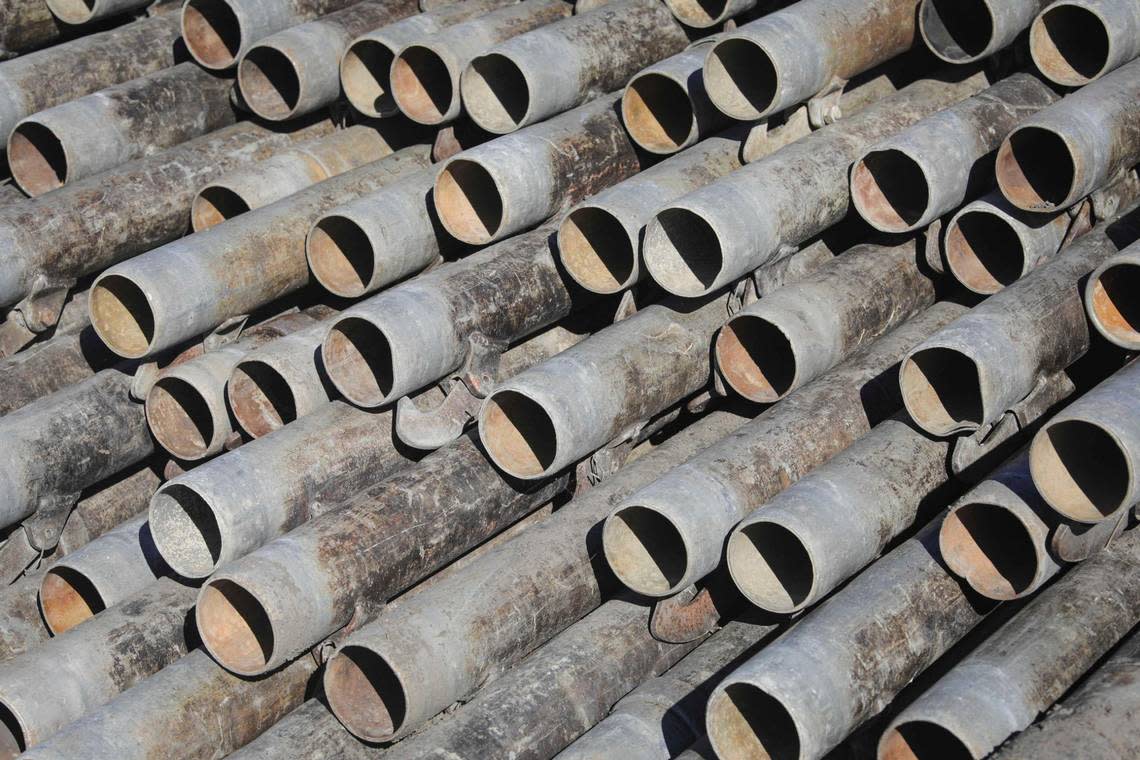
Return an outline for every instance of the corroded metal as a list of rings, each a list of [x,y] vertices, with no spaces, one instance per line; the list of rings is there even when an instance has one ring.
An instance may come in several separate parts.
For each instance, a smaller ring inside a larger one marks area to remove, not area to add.
[[[45,396],[87,379],[99,371],[117,364],[122,359],[108,351],[89,326],[77,332],[59,334],[39,345],[34,345],[0,362],[0,374],[4,379],[4,392],[0,397],[0,414],[7,414]]]
[[[56,41],[61,36],[61,28],[47,4],[44,0],[12,0],[0,8],[0,61],[43,46]]]
[[[699,40],[683,52],[651,65],[637,73],[627,84],[622,97],[622,114],[624,123],[631,136],[643,149],[660,154],[672,154],[694,144],[702,137],[711,134],[728,125],[729,119],[713,105],[706,91],[701,73],[708,45],[719,39],[714,37]]]
[[[87,24],[91,22],[142,9],[151,4],[151,0],[93,0],[89,2],[82,0],[46,0],[46,4],[52,13],[65,24],[76,26]]]
[[[1029,38],[1031,55],[1038,68],[1046,77],[1060,85],[1071,87],[1082,86],[1140,55],[1140,5],[1134,2],[1116,2],[1112,0],[1057,0],[1040,12],[1031,26]]]
[[[1019,34],[1030,26],[1038,12],[1049,4],[1050,0],[971,0],[967,2],[956,2],[952,0],[922,0],[918,13],[918,25],[923,39],[934,54],[948,63],[965,64],[981,60],[1013,43]]]
[[[32,572],[0,590],[0,654],[0,662],[15,658],[42,642],[47,640],[50,634],[41,615],[37,595],[42,573]]]
[[[1132,245],[1098,266],[1089,277],[1085,287],[1084,302],[1090,320],[1098,332],[1114,344],[1130,350],[1140,349],[1140,276],[1140,246]]]
[[[666,4],[677,19],[686,25],[696,28],[710,28],[727,21],[732,17],[749,11],[758,5],[758,0],[718,0],[714,2],[702,2],[702,0],[664,0]],[[582,0],[579,0],[578,5],[582,5]]]

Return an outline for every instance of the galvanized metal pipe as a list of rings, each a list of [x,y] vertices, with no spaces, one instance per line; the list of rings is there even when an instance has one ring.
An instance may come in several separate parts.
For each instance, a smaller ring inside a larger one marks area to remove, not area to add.
[[[103,340],[114,352],[132,359],[150,355],[216,327],[229,318],[245,314],[307,284],[309,272],[304,255],[304,237],[314,219],[329,208],[394,181],[427,165],[429,158],[426,146],[407,148],[379,161],[330,179],[229,222],[160,247],[103,271],[92,286],[91,306],[92,324]]]
[[[922,0],[918,13],[919,30],[929,49],[937,56],[948,63],[963,64],[975,62],[987,57],[1013,43],[1019,34],[1029,27],[1037,13],[1049,4],[1050,0]]]
[[[0,373],[4,378],[4,392],[0,399],[0,414],[7,414],[45,396],[87,379],[99,371],[111,367],[122,359],[108,351],[89,326],[77,332],[57,335],[39,345],[34,345],[0,362]]]
[[[49,638],[49,632],[41,615],[37,594],[42,576],[42,572],[31,572],[0,591],[0,662],[12,659],[20,655]]]
[[[1112,0],[1057,0],[1040,12],[1031,26],[1029,38],[1031,55],[1036,66],[1046,77],[1060,85],[1070,87],[1083,86],[1140,55],[1140,4],[1130,0],[1119,2]]]
[[[677,19],[687,26],[704,29],[716,26],[728,20],[732,17],[750,11],[758,4],[758,0],[715,0],[711,2],[700,0],[664,0],[666,4]]]
[[[75,26],[87,24],[91,22],[142,9],[151,4],[152,0],[93,0],[89,3],[82,0],[46,0],[46,4],[52,13],[65,24]]]
[[[361,742],[345,729],[320,699],[312,698],[304,702],[271,726],[258,737],[228,757],[234,760],[275,760],[293,753],[302,755],[310,760],[366,760],[383,756],[387,748]]]
[[[1008,200],[1020,209],[1042,213],[1066,208],[1140,161],[1140,131],[1135,128],[1140,119],[1140,60],[1125,65],[1025,120],[1004,139],[997,154],[996,175],[999,187]]]
[[[14,57],[21,53],[42,47],[57,40],[61,33],[61,29],[45,0],[13,0],[0,8],[0,61]]]
[[[505,134],[574,108],[603,93],[621,89],[633,74],[653,63],[682,51],[688,43],[686,33],[663,5],[653,0],[615,0],[587,13],[577,15],[511,39],[474,58],[460,78],[460,89],[464,107],[477,124],[492,133]],[[552,59],[561,62],[558,67],[549,66]]]
[[[1131,245],[1096,268],[1089,277],[1084,294],[1084,301],[1089,318],[1099,333],[1113,343],[1129,350],[1140,349],[1140,287],[1140,246]]]
[[[112,482],[101,484],[98,489],[78,502],[68,516],[60,535],[53,557],[59,557],[75,551],[134,516],[145,511],[151,498],[162,481],[153,466],[141,466],[128,474],[117,476]]]

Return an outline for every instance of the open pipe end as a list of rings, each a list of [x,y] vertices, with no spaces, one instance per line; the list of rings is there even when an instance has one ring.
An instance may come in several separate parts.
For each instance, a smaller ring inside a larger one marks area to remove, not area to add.
[[[95,7],[95,0],[47,0],[47,7],[53,15],[66,24],[75,25],[80,25],[88,23],[93,19]]]
[[[391,90],[390,72],[395,53],[388,45],[372,39],[361,39],[352,44],[345,53],[340,66],[341,84],[347,98],[354,108],[368,116],[379,117],[393,114],[396,109]]]
[[[206,578],[219,567],[222,544],[221,530],[213,509],[206,498],[192,488],[181,483],[171,483],[159,490],[152,499],[148,516],[151,535],[157,549],[168,566],[178,574],[187,578]]]
[[[139,286],[125,276],[112,274],[100,278],[91,288],[89,304],[91,322],[100,338],[115,353],[126,358],[141,358],[149,352],[154,336],[154,316],[147,297]]]
[[[665,0],[665,3],[673,14],[682,24],[692,27],[702,29],[708,28],[726,20],[729,14],[727,6],[727,0]]]
[[[474,58],[460,78],[460,88],[462,101],[468,113],[477,124],[487,131],[497,134],[506,134],[523,126],[530,110],[530,89],[524,74],[517,64],[505,55],[494,53]]]
[[[693,106],[686,89],[682,84],[661,73],[651,72],[635,77],[629,84],[623,94],[621,106],[624,124],[632,137],[645,150],[658,154],[672,154],[695,142],[698,136],[698,126]]]
[[[251,48],[241,60],[238,70],[238,82],[242,96],[254,113],[268,120],[277,121],[288,119],[295,114],[301,95],[301,80],[297,65],[284,51],[267,45],[258,45]]]
[[[1032,58],[1044,75],[1060,85],[1073,87],[1082,86],[1104,74],[1109,62],[1110,42],[1106,20],[1101,17],[1094,8],[1067,2],[1056,2],[1038,15],[1031,28],[1030,43]]]
[[[960,64],[974,62],[988,55],[994,42],[994,21],[988,0],[923,0],[918,16],[920,33],[931,51],[946,62]]]
[[[183,39],[191,55],[204,67],[213,70],[227,69],[236,64],[242,45],[243,32],[239,17],[227,0],[188,0],[182,10],[182,27]]]
[[[378,407],[389,401],[394,385],[395,364],[389,341],[381,329],[367,320],[353,316],[345,316],[334,323],[321,347],[322,359],[328,376],[336,387],[349,401],[366,408]]]
[[[901,723],[891,728],[883,735],[878,748],[878,760],[973,760],[974,756],[958,737],[949,729],[933,722],[913,720]]]
[[[962,504],[948,514],[941,525],[939,539],[940,551],[948,566],[974,589],[987,598],[998,600],[1016,599],[1034,590],[1039,585],[1045,557],[1039,552],[1029,529],[1018,515],[1001,505],[975,502]]]
[[[765,691],[749,683],[728,683],[722,690],[716,691],[710,699],[706,717],[706,726],[709,738],[718,757],[727,760],[797,760],[801,754],[801,744],[798,730],[791,715],[780,701]]]
[[[32,120],[24,120],[17,125],[8,138],[7,153],[10,170],[13,178],[28,195],[35,197],[60,187],[68,181],[68,158],[62,142],[48,126]]]
[[[46,572],[40,586],[40,605],[44,619],[53,635],[58,635],[93,617],[105,608],[104,600],[88,577],[71,568],[59,566],[50,569]]]
[[[6,705],[0,703],[0,760],[14,760],[27,749],[26,731],[17,715]]]
[[[697,297],[707,294],[713,290],[723,267],[723,256],[720,238],[710,223],[696,212],[682,208],[667,208],[657,214],[646,230],[643,252],[645,266],[655,281],[669,292],[682,297]]]
[[[714,45],[707,56],[703,72],[705,87],[710,99],[717,108],[728,116],[740,120],[755,120],[770,114],[780,106],[776,99],[780,89],[779,75],[771,57],[762,47],[753,41],[741,38],[729,38]]]
[[[905,407],[914,421],[927,432],[933,435],[943,437],[958,431],[975,429],[984,423],[982,394],[978,366],[967,356],[950,348],[934,347],[916,351],[904,360],[900,374],[900,384]]]
[[[538,401],[519,391],[502,389],[487,398],[480,413],[479,430],[481,440],[495,464],[512,476],[525,479],[536,479],[549,474],[556,458],[558,442],[556,429],[550,416]]]
[[[147,395],[145,407],[147,421],[155,438],[165,449],[178,458],[193,461],[207,456],[213,446],[216,432],[213,413],[201,390],[182,378],[167,376],[157,380]]]
[[[374,742],[391,740],[402,729],[406,715],[406,692],[400,678],[386,661],[372,650],[362,646],[347,645],[328,661],[323,683],[329,704],[338,719],[357,737]]]
[[[1128,262],[1119,262],[1106,267],[1091,281],[1089,286],[1088,308],[1098,329],[1113,343],[1131,350],[1140,350],[1140,264]]]
[[[250,211],[250,205],[234,189],[219,185],[211,185],[202,189],[192,201],[191,216],[193,231],[199,232]]]
[[[394,97],[401,111],[411,119],[421,124],[434,125],[442,123],[452,115],[456,107],[457,89],[455,80],[449,68],[441,55],[425,45],[412,45],[401,51],[391,66],[391,86]]]
[[[227,384],[227,394],[234,417],[245,432],[255,439],[262,437],[295,420],[297,416],[295,397],[286,379],[271,365],[261,361],[252,360],[240,363],[235,368]]]
[[[750,400],[761,403],[772,403],[786,396],[795,386],[798,367],[796,353],[788,336],[774,323],[765,318],[750,314],[743,314],[731,320],[719,331],[715,343],[715,355],[718,368],[725,380],[736,392]]]
[[[1004,196],[1017,207],[1027,211],[1046,212],[1067,206],[1074,189],[1076,174],[1076,162],[1070,147],[1061,134],[1040,126],[1025,126],[1017,129],[1007,136],[998,151],[995,170],[998,184]]]
[[[589,291],[602,294],[616,293],[630,286],[637,266],[637,241],[632,239],[620,222],[613,214],[597,206],[582,205],[566,216],[558,230],[558,250],[562,264],[571,277]]]
[[[948,226],[945,235],[945,253],[950,271],[959,282],[971,291],[984,295],[996,293],[1016,281],[1024,274],[1026,255],[1021,239],[1006,218],[996,214],[972,209],[955,217]]]
[[[758,521],[743,525],[730,535],[726,553],[729,569],[735,584],[751,602],[762,609],[779,614],[792,613],[804,608],[814,597],[815,575],[813,560],[805,545],[793,531],[775,522]]]
[[[321,285],[335,295],[348,298],[360,297],[368,291],[374,277],[376,253],[366,232],[352,219],[336,214],[331,214],[318,220],[310,230],[306,243],[306,252],[311,271]]]
[[[854,165],[851,177],[852,200],[859,213],[869,224],[884,232],[897,233],[911,231],[921,224],[929,205],[929,183],[921,166],[913,157],[898,149],[873,150]]]
[[[641,506],[629,506],[616,511],[605,521],[603,529],[603,546],[608,563],[618,578],[628,587],[638,593],[653,597],[663,597],[680,590],[688,568],[688,552],[682,534],[668,517],[654,509]]]
[[[263,673],[273,654],[274,640],[273,628],[265,609],[255,596],[230,579],[215,579],[203,586],[196,605],[195,614],[200,637],[210,653],[221,665],[240,675],[251,676]]]
[[[1030,468],[1034,483],[1047,503],[1062,516],[1081,523],[1097,523],[1124,508],[1127,495],[1133,491],[1134,474],[1123,449],[1115,437],[1103,427],[1084,420],[1068,419],[1049,424],[1035,436],[1030,449]]]
[[[452,160],[445,166],[436,179],[433,196],[436,210],[441,222],[450,234],[459,240],[470,244],[481,245],[491,242],[500,230],[504,217],[503,198],[495,179],[485,166],[471,159],[458,158]]]

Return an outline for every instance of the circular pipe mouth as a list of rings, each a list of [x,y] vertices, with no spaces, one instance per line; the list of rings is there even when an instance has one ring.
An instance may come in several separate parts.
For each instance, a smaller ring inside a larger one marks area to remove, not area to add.
[[[796,353],[786,333],[770,320],[752,314],[743,314],[732,319],[719,331],[715,343],[715,354],[718,368],[727,383],[738,393],[749,400],[761,403],[772,403],[784,397],[795,387],[798,367]]]
[[[215,579],[203,586],[195,611],[199,633],[203,642],[211,654],[226,668],[240,675],[257,675],[263,672],[273,655],[274,633],[272,624],[263,606],[252,593],[230,579]]]
[[[356,645],[348,645],[341,649],[327,664],[323,683],[329,704],[338,719],[356,736],[372,741],[383,741],[391,739],[402,729],[406,715],[407,699],[405,688],[400,678],[384,658],[368,648]]]
[[[971,587],[988,598],[999,600],[1015,599],[1033,590],[1041,572],[1043,559],[1027,526],[1015,513],[1003,506],[981,502],[962,504],[950,512],[941,525],[939,538],[940,550],[945,561],[955,573],[967,580]]]
[[[778,72],[770,55],[763,47],[751,40],[739,38],[729,38],[714,45],[707,56],[703,72],[705,88],[710,99],[716,107],[730,117],[741,120],[753,120],[768,115],[778,107],[776,100],[780,85]]]
[[[17,125],[8,138],[7,152],[9,168],[14,179],[28,195],[35,197],[63,186],[68,180],[68,158],[63,143],[49,127],[39,122],[26,120]]]
[[[547,474],[557,457],[557,433],[552,419],[540,403],[522,392],[513,390],[501,390],[488,397],[481,412],[479,424],[481,441],[496,465],[515,477],[533,479]]]
[[[1106,22],[1093,8],[1062,2],[1053,4],[1037,16],[1031,28],[1030,43],[1032,58],[1038,67],[1050,80],[1065,86],[1082,86],[1104,74],[1108,64],[1111,45]]]
[[[727,0],[665,0],[666,4],[677,19],[684,25],[701,29],[707,28],[719,23],[727,17]]]
[[[396,109],[391,89],[390,72],[396,51],[384,43],[370,39],[362,39],[352,44],[345,53],[340,65],[341,84],[347,98],[354,108],[368,116],[377,117],[392,114]]]
[[[996,175],[999,187],[1007,199],[1016,206],[1029,211],[1044,212],[1065,206],[1073,190],[1076,176],[1076,162],[1068,144],[1062,135],[1044,127],[1024,126],[1013,131],[1001,144],[996,159]]]
[[[242,59],[238,68],[238,81],[242,96],[253,111],[265,119],[277,121],[286,119],[294,115],[300,100],[301,88],[300,75],[296,64],[285,52],[267,45],[258,45],[251,48]]]
[[[1127,497],[1132,490],[1133,475],[1124,449],[1112,433],[1099,425],[1080,419],[1068,419],[1049,424],[1035,436],[1030,448],[1030,468],[1034,483],[1047,503],[1062,516],[1083,523],[1096,523],[1124,508]]]
[[[498,134],[509,133],[524,125],[530,109],[530,88],[520,67],[508,57],[501,54],[495,53],[474,58],[459,79],[462,101],[468,113],[477,124],[487,131]]]
[[[878,750],[878,760],[973,760],[973,754],[951,730],[931,721],[912,720],[901,723],[889,729],[882,737]]]
[[[987,55],[994,40],[994,19],[987,0],[923,0],[918,16],[919,29],[928,46],[937,56],[950,63],[961,64],[973,62]]]
[[[449,233],[461,241],[477,245],[491,242],[502,227],[504,216],[503,196],[489,170],[478,162],[470,159],[457,158],[450,161],[439,174],[435,183],[433,195],[436,210],[441,222]]]
[[[242,45],[243,30],[238,15],[226,0],[188,0],[182,10],[182,30],[184,42],[192,56],[204,67],[215,70],[230,68],[235,64]]]
[[[692,143],[697,137],[698,125],[689,93],[682,84],[661,73],[649,72],[636,77],[629,83],[622,97],[622,114],[624,123],[631,136],[643,148],[655,154],[672,154]]]
[[[424,45],[412,45],[401,51],[393,63],[391,69],[391,86],[394,98],[401,111],[415,122],[430,125],[439,124],[448,119],[452,111],[457,94],[455,81],[443,58],[439,53]]]
[[[622,508],[608,517],[603,526],[603,547],[608,563],[619,580],[635,592],[654,597],[663,597],[677,590],[688,570],[688,554],[684,538],[673,522],[663,514],[654,509],[636,505]]]
[[[222,546],[222,535],[216,515],[208,500],[191,487],[180,483],[170,483],[155,493],[150,506],[148,518],[152,540],[166,564],[179,575],[188,578],[205,578],[218,569]]]
[[[916,351],[904,360],[900,374],[900,383],[905,406],[912,419],[927,432],[936,436],[946,436],[961,429],[973,429],[984,423],[982,393],[977,365],[968,356],[949,348],[935,347]]]
[[[27,749],[26,732],[19,718],[7,705],[0,703],[0,760],[13,760]]]
[[[1110,265],[1092,279],[1090,286],[1089,308],[1099,329],[1116,344],[1133,350],[1140,349],[1140,264],[1122,262]]]
[[[40,606],[44,619],[53,635],[59,635],[96,615],[106,607],[103,598],[89,578],[82,573],[70,567],[57,566],[49,569],[45,574],[40,587]]]
[[[803,608],[814,598],[815,580],[814,562],[806,546],[793,531],[778,523],[761,520],[743,525],[730,535],[726,553],[729,570],[736,586],[753,604],[767,611],[783,614],[795,612]]]
[[[338,214],[331,214],[320,219],[313,225],[306,241],[306,251],[309,264],[314,276],[325,289],[336,295],[350,298],[362,296],[367,292],[375,274],[375,251],[366,232],[356,221]]]
[[[321,347],[322,358],[327,374],[335,386],[349,401],[364,407],[377,407],[387,402],[393,390],[395,363],[390,344],[383,330],[367,320],[352,316],[346,316],[334,323]]]
[[[588,291],[604,294],[616,293],[630,286],[637,266],[637,241],[632,240],[616,216],[600,207],[587,205],[579,207],[566,216],[559,228],[558,237],[558,248],[560,259],[568,274]]]
[[[260,438],[296,420],[298,415],[295,396],[286,378],[273,366],[263,361],[251,360],[239,363],[235,368],[227,384],[227,394],[233,415],[244,431],[254,438]]]
[[[922,220],[929,207],[929,184],[921,165],[904,151],[897,149],[872,150],[853,167],[851,181],[852,200],[860,215],[869,223],[881,231],[895,233],[913,230]]]
[[[217,433],[214,422],[214,415],[202,391],[191,383],[180,377],[169,376],[158,379],[147,394],[145,405],[146,415],[152,434],[165,449],[178,458],[192,461],[202,458],[209,453]]]
[[[219,185],[211,185],[202,189],[193,200],[191,210],[192,228],[197,233],[252,210],[250,206],[235,189]]]
[[[954,277],[969,290],[984,295],[996,293],[1019,279],[1025,271],[1026,252],[1020,237],[1007,219],[1000,215],[984,211],[970,210],[959,214],[948,225],[945,236],[945,248],[947,264]]]
[[[93,19],[97,0],[48,0],[47,4],[50,12],[65,24],[76,25],[85,24]]]
[[[801,753],[801,744],[798,730],[790,713],[779,700],[764,690],[746,682],[728,683],[710,698],[706,721],[709,738],[718,757],[725,760],[797,760]]]
[[[646,266],[655,281],[669,292],[682,297],[695,297],[707,294],[715,284],[723,269],[723,254],[719,236],[710,223],[697,213],[686,208],[668,208],[658,213],[647,229],[643,251]]]
[[[126,358],[139,358],[147,354],[155,333],[154,315],[147,297],[138,285],[124,276],[111,274],[101,278],[91,287],[90,302],[90,315],[92,324],[101,339],[117,354]]]

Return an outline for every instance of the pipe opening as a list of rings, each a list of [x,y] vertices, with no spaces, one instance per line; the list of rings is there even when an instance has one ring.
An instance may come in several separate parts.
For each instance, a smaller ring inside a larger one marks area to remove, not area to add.
[[[723,691],[713,695],[708,708],[707,723],[710,738],[718,756],[728,760],[796,760],[800,755],[800,741],[795,723],[787,710],[778,699],[757,687],[747,683],[740,682],[727,685]]]
[[[27,749],[27,744],[23,730],[18,719],[8,706],[0,703],[0,760],[13,760]]]
[[[299,102],[301,85],[298,71],[294,63],[284,52],[272,47],[261,45],[250,49],[240,62],[238,75],[241,94],[253,111],[264,118],[272,120],[282,120],[292,115]]]
[[[528,84],[521,70],[512,60],[500,54],[491,54],[475,58],[469,65],[461,78],[462,100],[468,112],[479,125],[491,132],[501,134],[510,132],[520,127],[529,110],[530,96]]]
[[[385,659],[366,647],[348,645],[328,662],[324,682],[326,695],[335,714],[356,735],[372,741],[383,741],[393,736],[402,727],[406,714],[406,694],[400,679]]]
[[[362,39],[350,46],[341,63],[341,82],[346,96],[356,109],[367,115],[375,117],[391,113],[395,109],[389,76],[395,52],[385,44],[374,40]]]
[[[223,69],[233,65],[241,48],[242,29],[239,18],[226,0],[189,0],[182,10],[182,31],[185,44],[195,59],[208,68]]]
[[[973,755],[955,734],[948,729],[935,723],[926,721],[906,721],[892,728],[883,737],[878,756],[880,760],[973,760]]]
[[[805,546],[794,532],[777,523],[760,521],[746,524],[730,536],[727,551],[727,557],[734,582],[752,602],[763,609],[777,613],[791,613],[802,608],[812,592],[815,578],[813,562]]]
[[[347,316],[334,323],[322,346],[322,356],[326,371],[336,386],[347,399],[362,406],[373,407],[383,404],[394,387],[394,362],[389,341],[381,329],[366,320],[357,317]]]
[[[852,197],[861,215],[877,228],[889,232],[901,232],[910,230],[921,220],[929,205],[929,189],[926,177],[921,167],[912,157],[897,149],[871,151],[855,165],[852,174]]]
[[[91,20],[95,7],[95,0],[49,0],[47,4],[52,14],[66,24],[77,25],[83,24]]]
[[[227,668],[242,674],[257,674],[265,667],[273,653],[274,636],[271,622],[263,607],[253,595],[234,582],[227,579],[216,579],[204,586],[196,608],[196,619],[201,637],[215,658]]]
[[[40,589],[40,606],[45,620],[53,635],[58,635],[89,619],[103,610],[106,606],[101,595],[87,576],[69,567],[58,566],[49,569],[45,574]]]
[[[725,16],[727,8],[727,0],[666,0],[666,4],[681,23],[696,28],[706,28],[720,22]]]
[[[1072,190],[1075,177],[1075,165],[1067,144],[1059,134],[1043,127],[1027,126],[1013,131],[999,148],[996,164],[996,172],[1002,192],[1012,203],[1025,210],[1044,211],[1063,205]]]
[[[204,187],[193,200],[191,213],[193,229],[196,233],[250,211],[250,205],[235,191],[226,187],[215,185]]]
[[[640,506],[630,506],[617,511],[605,521],[603,531],[603,545],[608,563],[621,581],[636,592],[658,597],[667,595],[681,582],[687,569],[687,550],[683,537],[674,524],[666,516],[655,510]]]
[[[645,149],[660,154],[673,153],[686,146],[697,129],[696,119],[688,93],[682,85],[669,77],[658,73],[647,73],[637,77],[630,82],[622,97],[622,113],[624,124],[636,142]]]
[[[28,194],[34,197],[61,187],[68,180],[68,161],[62,142],[50,128],[38,122],[24,120],[13,129],[8,141],[8,164],[13,177]]]
[[[919,13],[919,25],[923,36],[932,50],[940,57],[952,63],[968,63],[984,55],[993,40],[994,22],[987,0],[924,0]]]
[[[937,436],[945,436],[960,429],[979,426],[983,423],[983,402],[977,365],[966,356],[952,349],[937,347],[917,351],[904,361],[901,372],[901,386],[906,407],[915,422],[928,432]]]
[[[215,513],[207,500],[192,488],[178,483],[172,483],[161,489],[153,497],[148,517],[152,537],[164,561],[178,574],[190,578],[205,578],[217,569],[221,551],[221,532]]]
[[[947,229],[945,240],[947,264],[956,279],[973,292],[985,295],[994,294],[1022,277],[1025,267],[1025,250],[1020,238],[1007,219],[996,214],[980,211],[968,211],[958,216]]]
[[[1140,265],[1123,262],[1106,267],[1092,283],[1090,306],[1102,330],[1118,344],[1135,349],[1140,347]]]
[[[584,287],[593,292],[606,294],[618,292],[629,285],[637,262],[635,245],[617,218],[609,212],[597,207],[584,206],[575,210],[566,217],[559,230],[558,245],[561,260],[568,273]]]
[[[1108,64],[1110,41],[1104,21],[1092,9],[1070,4],[1055,4],[1044,11],[1033,24],[1030,39],[1034,61],[1047,77],[1060,84],[1070,86],[1081,86],[1101,75]]]
[[[1013,599],[1029,591],[1039,572],[1041,561],[1029,529],[1012,511],[999,505],[983,503],[967,503],[950,512],[944,520],[940,530],[940,549],[947,562],[955,572],[964,577],[972,587],[988,598],[1004,600]]]
[[[653,244],[645,247],[646,263],[656,281],[668,291],[677,295],[692,297],[702,295],[709,291],[720,275],[723,264],[722,250],[718,236],[710,224],[697,213],[684,208],[669,208],[658,213],[655,222],[661,234],[655,235]]]
[[[240,363],[235,368],[227,385],[227,393],[234,416],[245,431],[254,438],[259,438],[297,419],[296,401],[288,382],[273,366],[261,361],[252,360]]]
[[[152,432],[161,445],[177,457],[189,460],[196,460],[206,455],[214,436],[214,423],[212,411],[202,393],[193,385],[180,377],[164,377],[157,380],[147,395],[145,406],[147,419]]]
[[[351,218],[333,214],[319,219],[310,231],[306,244],[310,268],[321,285],[334,294],[344,297],[358,297],[365,294],[375,274],[375,252],[366,232]]]
[[[520,392],[511,390],[503,390],[492,394],[486,401],[481,423],[481,440],[496,464],[516,477],[533,478],[543,475],[554,462],[557,449],[557,435],[553,422],[541,404]]]
[[[1124,507],[1131,479],[1127,457],[1113,436],[1101,426],[1083,420],[1071,419],[1050,424],[1034,438],[1030,451],[1030,462],[1034,483],[1048,503],[1061,514],[1071,519],[1086,523],[1097,522]]]
[[[788,337],[777,325],[759,316],[745,314],[732,319],[720,330],[715,343],[717,365],[724,378],[735,391],[750,400],[762,403],[772,403],[784,397],[793,388],[797,367],[796,354]]]
[[[107,275],[97,281],[91,289],[90,302],[91,321],[99,335],[114,352],[127,358],[137,358],[146,354],[154,335],[154,317],[146,295],[134,282],[120,275]]]
[[[447,164],[437,179],[434,190],[434,200],[437,213],[449,232],[462,241],[474,244],[482,244],[492,241],[503,221],[503,204],[501,195],[495,181],[486,168],[474,161],[466,159],[456,159]]]
[[[707,92],[718,108],[730,116],[739,119],[756,119],[766,115],[776,106],[775,101],[779,88],[779,77],[772,59],[764,49],[748,39],[730,38],[714,45],[706,61],[703,75]]]
[[[433,125],[441,123],[447,116],[455,96],[454,85],[450,71],[438,53],[422,45],[412,45],[402,51],[393,63],[391,71],[391,85],[395,99],[402,111],[413,120],[423,124]]]

